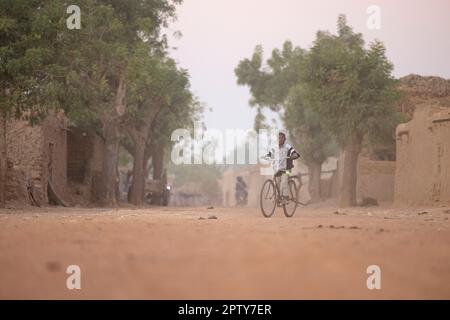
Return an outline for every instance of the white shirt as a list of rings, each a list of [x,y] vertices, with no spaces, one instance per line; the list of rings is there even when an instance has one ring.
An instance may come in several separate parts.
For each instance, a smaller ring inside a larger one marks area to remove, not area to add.
[[[282,146],[275,147],[270,149],[269,155],[272,159],[276,160],[275,167],[274,169],[277,171],[282,170],[289,170],[293,167],[291,159],[288,163],[287,158],[291,156],[293,152],[297,151],[289,144],[285,142]]]

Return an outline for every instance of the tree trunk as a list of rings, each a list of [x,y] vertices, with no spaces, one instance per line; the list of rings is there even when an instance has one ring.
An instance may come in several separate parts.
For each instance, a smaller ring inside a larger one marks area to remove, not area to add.
[[[144,154],[145,172],[146,176],[148,176],[150,172],[150,171],[153,167],[153,164],[149,161],[152,156],[152,153],[150,149],[149,148],[148,144],[146,144],[146,149]],[[152,161],[153,163],[153,158]]]
[[[133,167],[133,180],[132,184],[130,188],[129,201],[134,205],[142,205],[143,201],[145,182],[145,170],[146,164],[144,163],[145,157],[145,137],[141,135],[135,141],[135,145],[133,157],[134,158]]]
[[[320,200],[321,196],[321,163],[316,162],[315,162],[308,163],[309,180],[308,187],[312,202],[316,202]]]
[[[348,143],[344,148],[344,152],[342,182],[340,193],[339,204],[340,207],[349,207],[357,205],[356,193],[357,177],[357,170],[358,160],[359,154],[361,150],[362,138],[356,135],[349,139]]]
[[[164,148],[160,145],[159,145],[154,148],[152,155],[153,171],[153,179],[157,180],[161,179],[163,172],[164,152]]]
[[[118,156],[119,148],[118,125],[117,120],[113,120],[109,122],[104,124],[104,133],[105,144],[104,161],[102,175],[102,187],[101,198],[100,203],[106,206],[117,206],[116,192],[117,188],[117,174]]]
[[[4,208],[6,200],[6,185],[7,165],[7,155],[6,132],[6,115],[0,115],[0,208]]]
[[[102,205],[109,206],[118,206],[118,201],[117,200],[119,196],[117,190],[118,178],[117,171],[119,148],[119,125],[121,117],[124,115],[126,106],[125,98],[126,96],[126,73],[122,70],[119,80],[114,103],[112,110],[106,110],[102,118],[103,130],[103,136],[105,141],[104,154],[104,161],[102,173],[101,197],[100,201]]]
[[[148,151],[146,154],[147,141],[149,138],[149,131],[153,122],[158,114],[162,106],[161,98],[159,98],[152,104],[153,108],[147,110],[141,118],[142,122],[138,125],[133,120],[127,129],[130,136],[133,141],[134,147],[129,149],[133,149],[133,180],[128,197],[130,202],[135,205],[142,205],[144,196],[145,181],[147,170],[147,166],[146,159],[148,159]]]

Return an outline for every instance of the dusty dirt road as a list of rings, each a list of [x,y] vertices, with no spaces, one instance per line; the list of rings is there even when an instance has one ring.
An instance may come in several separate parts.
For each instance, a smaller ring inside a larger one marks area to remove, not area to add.
[[[117,299],[121,298],[146,299],[241,299],[366,298],[371,299],[450,298],[450,207],[405,209],[397,208],[358,208],[338,211],[331,207],[311,208],[299,209],[293,218],[285,218],[280,208],[271,219],[263,218],[258,209],[206,208],[90,209],[67,209],[53,208],[0,211],[0,298],[45,299],[49,298],[74,299],[84,298]],[[66,285],[66,268],[70,265],[79,265],[81,269],[81,290],[67,290]],[[369,265],[378,265],[381,269],[381,290],[369,290],[366,285],[367,276],[366,270]],[[218,219],[209,219],[213,215]]]

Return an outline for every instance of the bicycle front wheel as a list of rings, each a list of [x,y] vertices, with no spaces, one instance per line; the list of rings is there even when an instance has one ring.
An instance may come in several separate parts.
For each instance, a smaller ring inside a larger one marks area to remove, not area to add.
[[[261,190],[260,197],[260,204],[261,210],[264,216],[268,218],[272,216],[275,210],[277,197],[276,194],[276,189],[273,180],[269,179],[264,182],[264,183]]]
[[[294,214],[297,207],[298,190],[295,181],[290,179],[288,183],[289,191],[289,199],[287,204],[283,205],[283,209],[286,217],[292,217]]]

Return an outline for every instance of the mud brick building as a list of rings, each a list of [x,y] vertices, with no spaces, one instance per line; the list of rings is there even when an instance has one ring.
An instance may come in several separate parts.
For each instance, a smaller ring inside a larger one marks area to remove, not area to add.
[[[57,195],[70,204],[78,204],[85,205],[95,200],[96,183],[101,171],[103,160],[103,146],[102,139],[93,132],[87,129],[70,127],[63,113],[50,115],[37,125],[31,126],[25,121],[20,120],[10,121],[7,125],[6,136],[7,148],[6,202],[29,203],[29,189],[38,203],[42,205],[49,203],[48,192],[48,182],[50,181]]]
[[[58,193],[64,194],[66,185],[67,150],[66,139],[67,134],[66,121],[64,117],[60,115],[50,115],[38,125],[31,126],[25,121],[19,120],[8,122],[6,131],[7,153],[6,201],[28,201],[27,188],[31,189],[36,200],[40,203],[48,202],[47,193],[47,185],[50,178]]]
[[[358,162],[357,195],[357,199],[361,200],[365,198],[372,198],[382,202],[392,202],[394,198],[395,175],[396,165],[396,161],[391,161],[371,160],[366,157],[360,156]]]
[[[438,77],[424,77],[411,75],[401,79],[403,90],[407,93],[404,105],[407,105],[413,115],[412,120],[407,123],[401,124],[396,128],[397,159],[395,185],[395,202],[399,205],[415,205],[450,204],[450,80],[443,79]]]
[[[397,163],[395,193],[395,200],[398,205],[409,205],[450,204],[450,107],[443,110],[432,106],[423,106],[415,110],[413,119],[408,123],[399,125],[396,132],[397,142]]]

